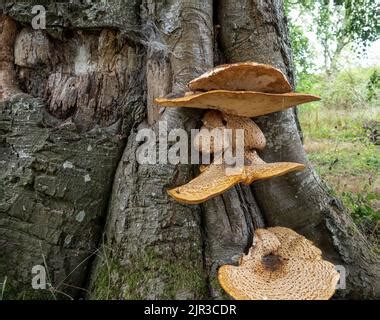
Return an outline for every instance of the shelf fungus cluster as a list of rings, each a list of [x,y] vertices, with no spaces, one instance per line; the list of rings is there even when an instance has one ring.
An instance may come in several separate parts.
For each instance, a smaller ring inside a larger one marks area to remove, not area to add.
[[[224,192],[238,183],[249,184],[257,180],[283,175],[289,172],[304,169],[303,164],[289,162],[267,163],[260,158],[257,151],[265,148],[266,142],[264,134],[251,118],[283,110],[290,107],[320,99],[316,96],[291,92],[291,87],[282,72],[270,66],[249,62],[220,66],[191,81],[189,85],[190,90],[181,97],[159,98],[154,101],[159,105],[169,107],[184,107],[208,109],[202,118],[203,126],[194,140],[194,148],[203,154],[213,155],[213,161],[210,165],[202,164],[198,176],[186,184],[167,191],[173,198],[182,203],[195,204],[203,202]],[[218,271],[218,280],[225,291],[233,298],[249,300],[264,299],[299,299],[303,300],[328,299],[334,294],[339,275],[333,264],[322,259],[321,251],[308,240],[290,229],[281,227],[256,230],[252,248],[240,259],[239,266],[227,265],[221,266]],[[241,151],[243,160],[239,171],[231,175],[227,169],[231,166],[224,156],[227,150],[237,153]],[[217,130],[230,133],[230,139],[225,139],[225,134],[219,135],[211,133]],[[243,146],[239,143],[242,136]]]
[[[308,240],[290,229],[282,227],[275,227],[266,229],[257,229],[255,233],[254,242],[248,253],[240,259],[239,266],[225,265],[221,266],[218,271],[218,280],[225,291],[234,298],[240,300],[327,300],[334,294],[336,286],[339,280],[339,274],[335,269],[334,265],[322,259],[321,251]]]
[[[167,191],[173,198],[180,202],[190,204],[197,204],[203,202],[224,192],[238,183],[249,184],[257,180],[283,175],[289,172],[304,169],[303,164],[289,162],[267,163],[260,158],[256,151],[265,148],[266,140],[261,130],[251,118],[279,111],[303,103],[319,100],[317,96],[290,92],[291,87],[283,73],[277,69],[270,66],[251,62],[240,63],[220,66],[191,81],[188,86],[192,91],[186,93],[183,97],[169,98],[159,98],[155,100],[156,104],[167,107],[187,107],[205,109],[211,109],[206,112],[202,120],[203,126],[194,142],[194,148],[203,153],[210,153],[214,155],[214,162],[209,165],[202,165],[200,175],[186,184]],[[241,169],[232,175],[227,169],[231,166],[224,161],[215,161],[223,158],[220,154],[229,147],[234,153],[237,148],[236,144],[238,140],[236,133],[240,128],[244,133],[244,164]],[[214,129],[229,130],[232,134],[231,140],[214,141],[216,136],[209,133]],[[209,140],[205,146],[204,142],[208,134]]]

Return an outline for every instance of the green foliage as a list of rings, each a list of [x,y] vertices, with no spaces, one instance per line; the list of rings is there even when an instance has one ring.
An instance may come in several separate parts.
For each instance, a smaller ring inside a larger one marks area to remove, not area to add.
[[[308,38],[305,33],[303,26],[299,25],[291,19],[289,19],[288,23],[290,39],[292,47],[293,59],[296,71],[295,75],[297,84],[301,82],[305,84],[305,81],[311,73],[315,66],[314,63],[314,57],[315,53],[310,43]],[[285,14],[289,17],[291,11],[296,5],[292,2],[288,0],[285,0],[284,4],[285,6]],[[303,1],[303,6],[298,8],[308,9],[312,8],[312,1]],[[301,89],[297,86],[299,90]]]
[[[313,57],[314,53],[309,43],[309,40],[305,34],[302,27],[290,23],[289,27],[291,36],[292,47],[293,53],[293,58],[297,73],[301,77],[310,74],[310,71],[314,68]],[[297,79],[300,81],[300,78]]]
[[[371,192],[366,193],[366,192],[361,193],[343,192],[341,196],[342,200],[344,204],[349,210],[355,222],[370,239],[375,242],[380,243],[380,210],[373,209],[373,201],[380,201],[380,197],[378,194]]]
[[[302,39],[302,33],[305,28],[305,15],[311,22],[309,25],[309,30],[314,32],[323,49],[325,69],[329,75],[333,71],[337,70],[340,56],[343,50],[348,47],[352,48],[359,54],[364,54],[369,44],[379,38],[379,25],[376,17],[379,7],[374,0],[317,0],[313,1],[305,0],[295,1],[289,0],[285,0],[285,9],[288,17],[291,17],[291,12],[298,12],[298,18],[294,19],[290,18],[289,27],[291,40],[294,52],[294,57],[296,68],[298,74],[303,74],[309,66],[300,63],[310,49],[310,42],[306,39]],[[310,54],[308,58],[311,62]]]
[[[365,176],[369,175],[373,176],[375,172],[380,170],[380,159],[375,148],[370,146],[364,147],[359,143],[353,144],[348,144],[338,147],[333,143],[327,143],[324,140],[320,141],[324,148],[318,150],[318,152],[313,152],[309,154],[309,158],[314,164],[318,165],[318,172],[324,177],[328,179],[330,174],[336,177],[340,175],[362,178],[366,180]],[[340,187],[344,188],[344,184]]]
[[[299,108],[299,117],[305,140],[305,148],[311,162],[317,171],[342,201],[359,227],[380,250],[380,191],[379,187],[380,179],[378,172],[380,172],[380,153],[374,133],[380,125],[380,114],[378,88],[378,76],[380,72],[378,68],[357,68],[349,70],[345,70],[329,77],[325,75],[314,75],[304,78],[299,87],[308,88],[308,92],[320,95],[322,102],[308,104]],[[374,94],[368,99],[369,86]]]
[[[376,223],[380,220],[380,211],[373,209],[372,205],[372,201],[376,200],[380,200],[380,196],[372,192],[364,194],[357,194],[350,192],[342,192],[342,198],[347,207],[350,208],[354,219],[359,220],[365,218],[367,218]]]
[[[287,16],[294,7],[299,7],[300,9],[307,10],[312,10],[315,6],[315,0],[284,0],[284,2],[285,14],[286,12]]]
[[[316,74],[302,73],[297,72],[297,84],[296,88],[297,88],[296,92],[303,92],[312,93],[318,95],[320,94],[320,88],[315,84],[320,84],[322,80],[321,76]],[[321,103],[314,104],[316,103],[312,103],[312,104],[305,105],[306,109],[313,106],[318,105]]]
[[[379,70],[374,70],[369,79],[367,83],[367,101],[373,101],[376,97],[377,99],[379,94],[380,88],[380,72],[377,71]]]
[[[376,30],[377,21],[376,18],[376,5],[374,1],[368,0],[342,0],[340,1],[316,1],[315,13],[313,22],[317,27],[317,37],[320,41],[324,50],[325,60],[325,67],[327,71],[336,70],[339,57],[343,49],[350,44],[354,50],[358,52],[364,53],[369,44],[378,38],[378,30]]]
[[[323,74],[315,75],[311,75],[303,74],[297,85],[297,91],[311,93],[322,96],[321,103],[310,104],[302,108],[308,108],[322,104],[325,108],[341,110],[342,109],[355,109],[359,110],[368,105],[375,106],[379,104],[379,83],[380,68],[354,68],[345,70],[335,75],[327,76]]]
[[[366,90],[368,75],[366,74],[360,74],[354,71],[347,70],[342,72],[335,78],[327,80],[323,83],[323,90],[325,93],[323,104],[327,106],[336,106],[340,108],[348,109],[353,108],[360,108],[366,103],[367,99],[367,90]]]
[[[340,0],[340,4],[336,4],[344,7],[344,14],[343,25],[340,31],[339,37],[345,37],[359,45],[365,46],[374,41],[379,37],[380,30],[378,21],[379,5],[375,0]]]

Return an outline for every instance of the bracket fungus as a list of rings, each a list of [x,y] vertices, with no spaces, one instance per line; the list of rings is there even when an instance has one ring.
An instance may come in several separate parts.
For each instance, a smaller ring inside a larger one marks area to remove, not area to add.
[[[327,300],[334,294],[336,286],[339,280],[339,274],[331,263],[322,259],[321,251],[310,241],[290,229],[282,227],[274,227],[266,229],[259,229],[255,231],[254,243],[247,254],[240,259],[239,266],[227,265],[221,266],[218,271],[218,280],[223,289],[232,297],[239,300]]]
[[[189,88],[193,91],[225,90],[236,91],[254,91],[270,93],[285,93],[291,91],[291,87],[284,74],[279,70],[268,65],[251,62],[244,62],[232,64],[221,65],[193,80],[189,84]]]
[[[195,93],[176,98],[159,98],[155,99],[155,103],[161,106],[170,107],[185,107],[205,109],[214,109],[222,111],[226,113],[246,117],[254,117],[276,112],[297,105],[309,102],[320,100],[318,96],[307,94],[296,93],[292,92],[280,94],[265,93],[261,92],[249,91],[212,90],[207,92]]]
[[[201,173],[195,178],[186,184],[172,189],[168,190],[169,195],[179,202],[189,204],[196,204],[201,203],[216,196],[221,194],[240,182],[244,184],[248,185],[255,181],[266,179],[282,175],[293,171],[305,169],[303,164],[289,162],[267,163],[260,158],[254,150],[245,152],[245,165],[239,173],[233,174],[227,174],[225,169],[229,166],[226,163],[218,164],[213,163],[208,166],[200,166]]]
[[[305,169],[305,167],[303,164],[291,162],[283,162],[267,163],[259,157],[256,151],[245,152],[245,158],[246,164],[244,167],[244,178],[243,183],[248,185],[256,181],[275,177],[280,176],[293,171],[299,171]]]
[[[169,195],[179,202],[189,204],[197,204],[203,202],[220,194],[221,194],[243,180],[243,174],[231,175],[226,175],[226,164],[217,164],[213,163],[206,167],[202,173],[188,183],[168,191]]]
[[[311,95],[291,92],[291,87],[283,73],[272,66],[249,62],[219,66],[195,79],[189,83],[189,88],[194,91],[185,93],[182,97],[168,97],[155,99],[156,104],[167,107],[191,107],[210,110],[204,114],[202,127],[194,141],[194,148],[200,152],[214,154],[214,161],[211,165],[200,167],[201,174],[184,185],[167,191],[177,201],[189,204],[195,204],[200,203],[220,194],[239,183],[250,184],[254,181],[279,176],[292,171],[302,170],[306,167],[302,164],[289,162],[267,163],[261,159],[255,150],[262,150],[266,145],[266,140],[264,134],[251,118],[279,111],[303,103],[319,100],[319,97]],[[216,161],[222,159],[221,154],[228,148],[237,151],[237,129],[244,129],[244,165],[238,172],[226,174],[228,166],[224,161]],[[224,134],[220,135],[213,129],[219,129],[223,133],[226,128],[231,130],[230,141]]]
[[[187,107],[205,109],[216,109],[228,114],[246,117],[255,117],[283,110],[296,105],[319,100],[319,96],[291,92],[291,88],[283,73],[272,66],[249,62],[219,66],[195,79],[190,82],[188,87],[195,92],[187,92],[183,97],[166,98],[168,97],[155,99],[155,103],[161,106],[170,107]]]

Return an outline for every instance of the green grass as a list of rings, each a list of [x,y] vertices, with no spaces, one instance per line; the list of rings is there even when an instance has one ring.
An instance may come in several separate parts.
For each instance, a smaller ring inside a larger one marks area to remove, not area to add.
[[[304,86],[308,88],[311,93],[320,94],[322,102],[309,104],[300,108],[299,116],[305,140],[305,148],[311,162],[322,177],[346,206],[357,223],[368,236],[376,243],[380,245],[380,145],[376,145],[372,135],[380,126],[380,106],[379,89],[369,102],[367,88],[368,80],[374,70],[373,68],[341,72],[335,79],[324,79],[319,76],[312,76],[312,81]]]

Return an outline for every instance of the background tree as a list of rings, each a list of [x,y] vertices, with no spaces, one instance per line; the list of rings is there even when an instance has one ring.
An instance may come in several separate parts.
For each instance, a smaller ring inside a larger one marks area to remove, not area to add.
[[[325,0],[311,1],[307,0],[295,1],[287,0],[284,5],[289,13],[292,9],[297,12],[299,21],[311,19],[312,30],[308,30],[314,32],[323,50],[324,62],[324,68],[327,73],[330,74],[337,69],[339,60],[344,49],[351,48],[355,54],[361,55],[365,53],[367,47],[379,37],[379,26],[377,17],[379,10],[379,6],[376,1],[368,0],[352,1],[354,0]],[[295,61],[302,59],[308,47],[306,39],[300,42],[300,30],[301,26],[291,22],[290,24],[292,32],[292,44],[295,49]],[[304,71],[300,69],[300,72]]]

